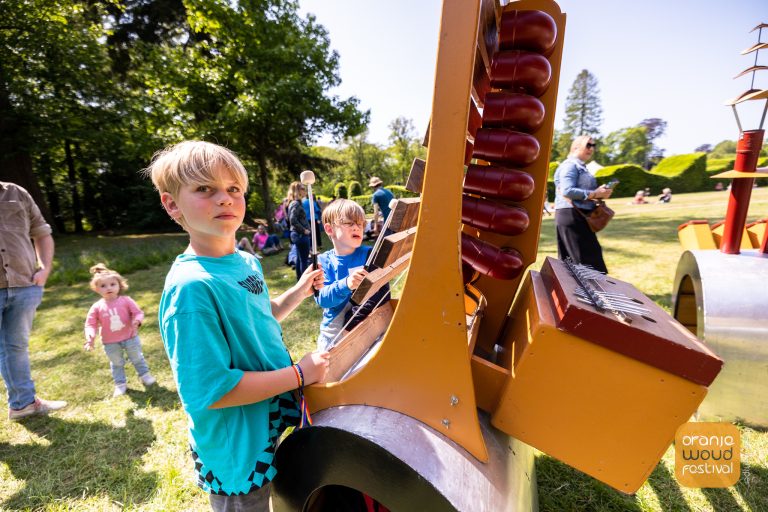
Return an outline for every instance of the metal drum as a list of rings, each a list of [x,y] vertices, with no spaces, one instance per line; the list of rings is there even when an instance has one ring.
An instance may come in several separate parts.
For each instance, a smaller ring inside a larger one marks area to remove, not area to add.
[[[699,414],[702,419],[733,421],[738,420],[750,425],[766,427],[768,423],[768,258],[756,251],[745,250],[738,255],[725,254],[715,250],[685,251],[679,261],[674,281],[673,302],[674,317],[692,331],[725,361],[724,368],[709,389],[709,394],[700,407]]]
[[[391,410],[368,406],[351,405],[330,408],[313,414],[314,426],[293,432],[279,447],[276,454],[277,475],[272,488],[272,504],[275,512],[298,511],[344,511],[358,510],[364,494],[380,503],[392,512],[455,511],[469,512],[496,511],[529,511],[537,509],[536,482],[533,474],[534,454],[532,448],[490,427],[488,415],[480,413],[480,425],[489,455],[489,463],[481,463],[457,444],[415,419]]]

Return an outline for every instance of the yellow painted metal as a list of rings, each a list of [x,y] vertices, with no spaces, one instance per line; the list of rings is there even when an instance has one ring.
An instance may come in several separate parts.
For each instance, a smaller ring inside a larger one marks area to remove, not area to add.
[[[727,178],[731,179],[736,178],[736,179],[745,178],[751,178],[755,179],[768,177],[768,168],[758,168],[753,172],[749,172],[733,170],[727,171],[711,176],[712,179],[719,178]]]
[[[511,311],[515,321],[507,332],[504,343],[506,358],[500,364],[512,371],[491,419],[494,426],[520,440],[626,493],[633,493],[642,485],[673,440],[677,427],[688,420],[706,395],[708,388],[558,330],[544,285],[538,272],[530,272]]]
[[[722,238],[724,231],[725,224],[721,223],[720,225],[711,230],[715,245],[719,248],[721,243]],[[740,249],[752,249],[752,245],[749,234],[745,228],[743,232],[740,245]]]
[[[711,230],[708,224],[689,224],[678,231],[678,237],[681,244],[685,250],[695,250],[718,249]]]
[[[547,183],[549,168],[549,158],[555,122],[555,114],[566,21],[566,16],[555,2],[548,0],[522,0],[510,2],[502,10],[538,10],[546,12],[554,19],[557,25],[557,42],[552,52],[548,57],[552,70],[551,82],[546,92],[539,98],[545,106],[545,117],[541,128],[533,134],[540,144],[540,155],[534,163],[522,169],[533,177],[535,182],[535,191],[531,197],[518,204],[528,211],[530,221],[529,228],[522,234],[515,236],[508,236],[468,229],[466,230],[499,247],[512,247],[521,253],[525,268],[536,261],[544,202],[546,198]],[[474,284],[487,299],[488,304],[480,331],[478,344],[487,350],[491,350],[502,329],[518,287],[523,277],[522,273],[517,279],[506,281],[483,276]]]
[[[760,248],[763,240],[766,235],[766,226],[768,225],[764,220],[748,227],[747,230],[752,248]]]
[[[452,439],[481,461],[486,461],[488,456],[479,426],[468,350],[464,295],[460,259],[461,202],[462,194],[464,150],[472,75],[476,46],[480,0],[444,0],[442,13],[428,153],[418,227],[408,275],[392,321],[377,353],[360,371],[342,382],[312,386],[307,389],[308,402],[313,410],[346,404],[366,404],[396,410],[419,420]]]

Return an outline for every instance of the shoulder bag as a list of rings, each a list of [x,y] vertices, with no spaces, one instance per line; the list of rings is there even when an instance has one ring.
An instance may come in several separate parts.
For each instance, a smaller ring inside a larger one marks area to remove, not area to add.
[[[596,205],[595,209],[588,213],[583,212],[574,206],[574,209],[585,218],[591,230],[596,233],[604,229],[616,213],[606,205],[604,201],[600,199],[595,201]]]

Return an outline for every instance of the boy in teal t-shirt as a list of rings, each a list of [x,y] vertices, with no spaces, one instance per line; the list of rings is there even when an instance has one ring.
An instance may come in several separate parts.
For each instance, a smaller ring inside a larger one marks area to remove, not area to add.
[[[298,419],[299,413],[292,389],[321,380],[328,369],[328,354],[317,352],[306,355],[294,366],[283,342],[279,322],[324,282],[322,270],[308,270],[292,288],[277,298],[270,299],[260,263],[253,255],[235,250],[235,234],[244,217],[247,176],[237,157],[226,149],[206,142],[190,141],[178,144],[156,154],[147,172],[160,192],[163,207],[190,235],[190,245],[174,262],[168,274],[159,308],[160,329],[184,410],[188,414],[190,442],[199,487],[209,492],[212,510],[248,509],[268,511],[269,483],[275,476],[273,461],[277,440],[285,427]]]

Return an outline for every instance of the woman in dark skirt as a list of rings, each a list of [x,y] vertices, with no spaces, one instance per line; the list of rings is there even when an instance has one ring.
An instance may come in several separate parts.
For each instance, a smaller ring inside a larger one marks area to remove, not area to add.
[[[596,144],[590,136],[582,135],[574,140],[568,157],[557,169],[554,177],[556,189],[555,210],[555,220],[557,236],[558,256],[561,259],[569,258],[575,263],[591,266],[596,270],[607,273],[607,269],[602,254],[602,250],[596,235],[590,228],[584,216],[591,213],[596,206],[595,200],[609,198],[613,190],[602,186],[598,187],[596,179],[586,168],[586,163],[592,158]]]

